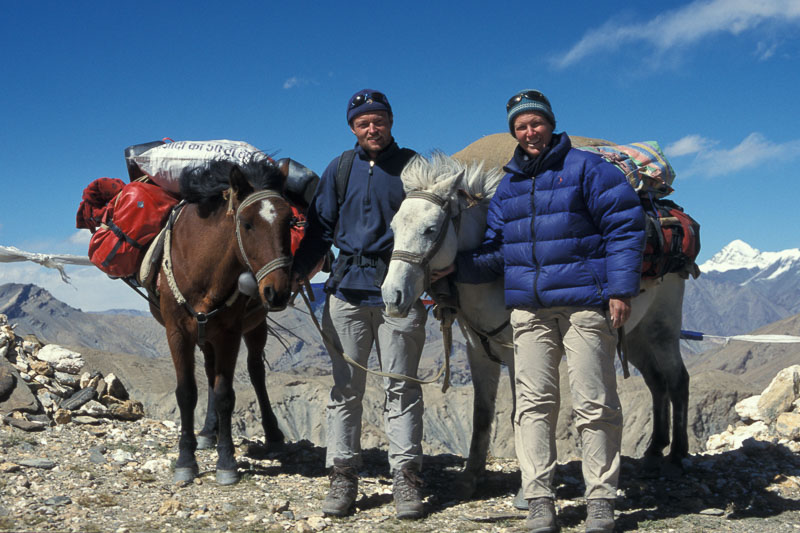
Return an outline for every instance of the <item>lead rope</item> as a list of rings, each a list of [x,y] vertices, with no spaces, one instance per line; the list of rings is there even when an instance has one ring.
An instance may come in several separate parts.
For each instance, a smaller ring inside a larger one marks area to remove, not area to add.
[[[333,349],[349,364],[369,374],[393,379],[421,384],[429,384],[437,382],[440,377],[445,373],[445,379],[442,386],[442,392],[446,391],[450,387],[449,374],[449,362],[450,354],[448,350],[445,351],[445,359],[443,364],[436,376],[429,380],[422,380],[417,378],[395,373],[371,370],[361,365],[339,349],[337,344],[333,342],[323,331],[313,311],[309,300],[302,286],[299,291],[308,310],[313,323],[327,346]],[[452,318],[449,323],[452,324]]]

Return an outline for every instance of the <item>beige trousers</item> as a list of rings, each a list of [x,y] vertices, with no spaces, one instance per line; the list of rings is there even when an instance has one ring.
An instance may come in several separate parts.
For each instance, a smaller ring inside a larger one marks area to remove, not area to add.
[[[559,363],[566,354],[574,414],[582,446],[582,466],[587,498],[615,498],[619,474],[622,421],[622,412],[617,392],[614,359],[617,335],[606,315],[600,308],[555,307],[535,310],[515,309],[511,315],[515,353],[516,413],[514,422],[516,451],[522,475],[522,487],[525,498],[554,497],[552,482],[556,463],[555,434],[560,402],[559,381]]]

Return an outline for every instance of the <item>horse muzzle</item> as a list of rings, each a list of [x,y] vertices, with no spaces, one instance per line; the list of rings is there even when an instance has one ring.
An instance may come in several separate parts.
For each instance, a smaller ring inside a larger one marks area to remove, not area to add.
[[[413,304],[423,292],[422,278],[424,274],[423,270],[417,266],[397,260],[391,260],[386,278],[381,288],[386,313],[390,316],[402,318],[407,316]]]
[[[291,295],[289,278],[288,273],[284,275],[271,275],[264,279],[259,285],[259,292],[264,308],[269,312],[280,311],[286,308]]]

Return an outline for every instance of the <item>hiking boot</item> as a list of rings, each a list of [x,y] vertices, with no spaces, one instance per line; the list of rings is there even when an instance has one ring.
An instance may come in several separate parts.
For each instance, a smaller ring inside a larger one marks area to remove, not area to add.
[[[417,519],[422,517],[424,513],[424,507],[421,495],[421,489],[423,482],[416,472],[408,467],[404,467],[393,472],[393,493],[396,510],[397,518],[402,519]]]
[[[586,533],[609,533],[614,531],[614,501],[610,499],[591,499],[587,501],[587,517],[585,529]]]
[[[323,514],[340,517],[345,516],[351,512],[358,492],[358,477],[356,469],[350,466],[345,466],[334,458],[334,465],[329,473],[330,487],[323,504],[322,509]]]
[[[531,533],[556,533],[560,530],[556,520],[556,513],[553,498],[544,497],[528,499],[528,505],[529,513],[525,525]]]

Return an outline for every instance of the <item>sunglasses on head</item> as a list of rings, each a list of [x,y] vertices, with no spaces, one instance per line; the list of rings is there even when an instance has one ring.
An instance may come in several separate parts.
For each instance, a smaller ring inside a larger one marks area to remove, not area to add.
[[[543,102],[549,106],[550,106],[550,102],[541,92],[533,90],[527,90],[519,93],[511,97],[508,101],[506,107],[507,111],[510,111],[512,107],[518,103],[523,99]]]
[[[353,98],[350,104],[350,108],[354,109],[366,103],[370,103],[374,101],[381,103],[388,107],[390,107],[387,97],[383,94],[379,92],[374,92],[370,93],[366,93],[360,94]]]

